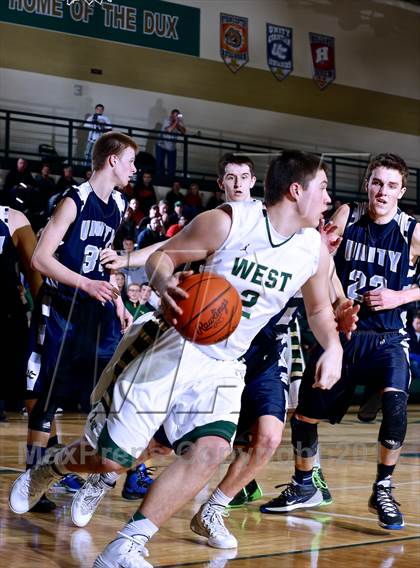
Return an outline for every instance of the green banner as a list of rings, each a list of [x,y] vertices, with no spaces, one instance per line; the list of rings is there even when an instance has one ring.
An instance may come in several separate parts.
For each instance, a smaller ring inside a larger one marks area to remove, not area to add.
[[[159,0],[1,0],[0,21],[72,34],[128,44],[177,52],[196,56],[200,56],[200,9]]]

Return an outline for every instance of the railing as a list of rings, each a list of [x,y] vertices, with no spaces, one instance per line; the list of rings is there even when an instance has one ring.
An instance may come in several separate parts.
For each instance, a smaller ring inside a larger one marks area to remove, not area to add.
[[[84,126],[85,119],[78,119],[4,109],[0,109],[0,154],[9,164],[11,159],[22,157],[37,161],[41,159],[38,147],[41,143],[52,145],[61,157],[62,161],[77,168],[84,166],[84,152],[87,138],[90,128]],[[255,162],[257,179],[262,180],[271,157],[284,148],[271,145],[255,144],[250,142],[224,139],[205,136],[186,134],[177,137],[177,168],[176,175],[183,178],[185,182],[196,180],[203,180],[203,188],[211,188],[216,177],[215,165],[220,157],[226,152],[242,153],[250,156]],[[330,165],[329,180],[332,197],[338,196],[344,199],[363,196],[363,182],[369,156],[342,153],[334,154],[323,154],[324,160]],[[126,133],[135,139],[142,149],[153,155],[155,143],[160,137],[160,131],[112,123],[113,129]],[[410,168],[410,179],[404,200],[409,204],[420,206],[420,168]],[[261,183],[258,192],[261,194]]]

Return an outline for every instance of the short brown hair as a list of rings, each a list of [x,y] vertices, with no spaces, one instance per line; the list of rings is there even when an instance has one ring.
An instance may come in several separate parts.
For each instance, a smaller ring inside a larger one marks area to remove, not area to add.
[[[392,153],[382,153],[373,157],[369,163],[366,175],[366,182],[368,182],[374,169],[380,167],[384,167],[388,169],[395,169],[401,174],[402,178],[402,187],[406,187],[407,182],[409,174],[409,170],[407,165],[403,158],[396,154]]]
[[[92,161],[93,167],[95,170],[99,170],[103,168],[108,157],[112,155],[116,155],[119,156],[126,148],[131,147],[137,154],[138,150],[138,146],[132,138],[125,134],[119,132],[115,132],[108,132],[99,137],[95,143],[93,148]]]
[[[218,175],[221,180],[225,174],[225,169],[228,164],[234,164],[241,165],[243,164],[248,165],[252,176],[255,176],[255,166],[253,162],[250,158],[245,155],[236,154],[232,153],[225,153],[220,159],[218,163]]]
[[[323,170],[327,173],[327,165],[322,161],[320,156],[313,154],[296,150],[285,150],[278,156],[271,161],[265,179],[264,194],[264,198],[266,205],[271,206],[282,200],[287,193],[292,183],[298,183],[305,189],[310,181],[313,179],[319,170]]]

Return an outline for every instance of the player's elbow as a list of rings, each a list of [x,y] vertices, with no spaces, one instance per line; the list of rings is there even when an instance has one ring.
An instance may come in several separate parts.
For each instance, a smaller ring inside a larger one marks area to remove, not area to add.
[[[38,252],[35,250],[31,258],[31,268],[40,272],[42,272],[42,264],[39,252]]]

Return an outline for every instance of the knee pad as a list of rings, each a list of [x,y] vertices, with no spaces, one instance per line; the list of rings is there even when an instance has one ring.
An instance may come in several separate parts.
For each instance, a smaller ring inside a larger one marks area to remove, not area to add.
[[[292,435],[292,442],[295,455],[305,458],[316,456],[318,446],[317,425],[298,420],[294,415],[291,419]]]
[[[397,450],[402,446],[407,430],[407,403],[408,397],[407,393],[400,391],[388,391],[383,393],[382,400],[382,410],[383,416],[381,426],[379,432],[378,441],[386,448],[392,450]]]
[[[50,403],[45,410],[45,401],[38,399],[29,415],[28,422],[28,429],[46,433],[51,433],[51,426],[57,407],[57,403]]]

